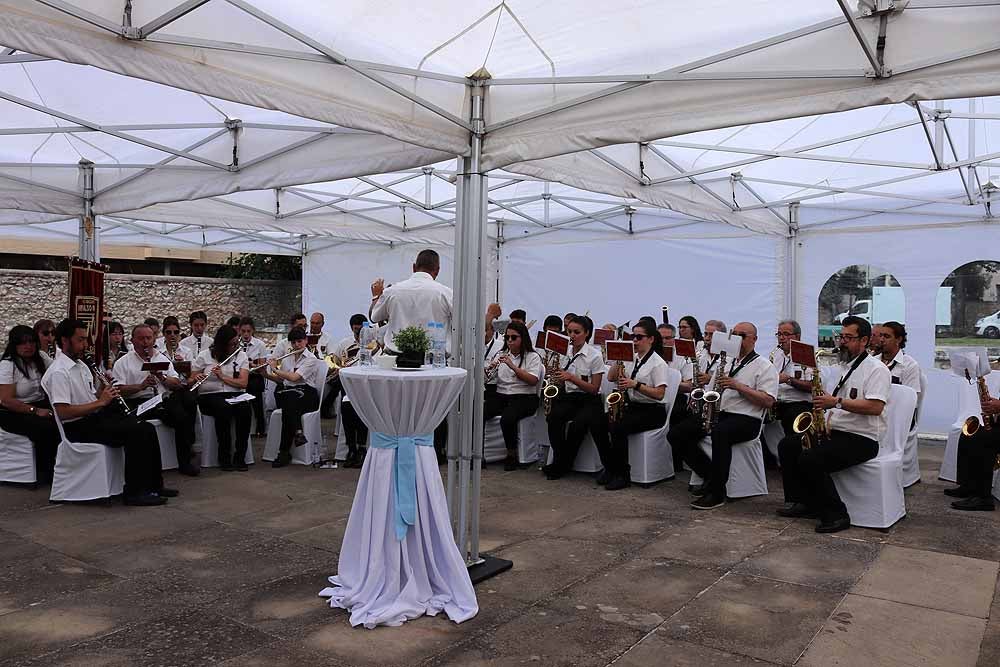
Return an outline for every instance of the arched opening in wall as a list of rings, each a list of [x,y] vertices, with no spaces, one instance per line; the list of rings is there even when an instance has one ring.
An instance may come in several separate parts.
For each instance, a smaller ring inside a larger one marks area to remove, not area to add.
[[[945,278],[938,290],[936,301],[936,339],[935,366],[939,368],[951,368],[947,348],[957,346],[985,346],[991,358],[1000,355],[1000,261],[988,260],[977,260],[958,267]]]
[[[905,295],[897,279],[886,270],[874,265],[849,265],[831,275],[821,289],[818,301],[818,339],[820,348],[833,348],[841,328],[841,320],[850,315],[861,317],[874,324],[889,321],[905,322]]]

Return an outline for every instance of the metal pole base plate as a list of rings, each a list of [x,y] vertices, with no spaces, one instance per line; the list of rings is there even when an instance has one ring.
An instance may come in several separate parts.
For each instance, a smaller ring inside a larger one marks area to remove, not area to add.
[[[468,570],[471,580],[474,585],[510,569],[514,566],[512,561],[484,554],[480,554],[481,560],[473,564],[469,565]]]

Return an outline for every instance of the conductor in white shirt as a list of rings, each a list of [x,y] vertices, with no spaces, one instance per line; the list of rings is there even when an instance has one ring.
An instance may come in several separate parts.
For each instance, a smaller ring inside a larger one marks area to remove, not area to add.
[[[447,335],[446,350],[450,350],[452,322],[453,289],[436,282],[440,269],[440,258],[436,251],[427,248],[418,254],[413,266],[413,273],[410,278],[385,288],[381,277],[371,285],[372,297],[369,318],[375,322],[388,321],[384,343],[386,352],[395,356],[399,351],[394,347],[393,336],[401,329],[412,326],[422,327],[431,321],[443,323]],[[435,445],[438,455],[439,462],[443,462],[447,436],[447,420],[435,430]]]

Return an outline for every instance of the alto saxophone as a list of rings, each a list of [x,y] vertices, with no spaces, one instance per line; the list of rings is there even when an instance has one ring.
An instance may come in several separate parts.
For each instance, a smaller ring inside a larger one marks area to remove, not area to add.
[[[692,367],[692,390],[689,395],[689,410],[691,414],[700,417],[704,408],[704,398],[705,390],[700,380],[701,373],[696,352],[695,356],[689,357]]]
[[[801,445],[803,449],[810,449],[812,445],[825,440],[828,435],[828,430],[824,410],[814,406],[812,410],[803,412],[796,416],[793,422],[793,429],[794,433],[801,435]],[[813,370],[812,383],[812,397],[822,396],[824,392],[818,367]]]
[[[983,413],[979,416],[974,415],[967,418],[963,424],[962,429],[963,435],[970,437],[974,435],[982,428],[988,431],[992,429],[993,425],[993,417]],[[977,383],[981,409],[992,399],[985,381],[985,376],[977,377]],[[967,380],[972,383],[971,377],[968,369],[965,369],[965,375]]]
[[[710,433],[717,422],[721,398],[724,388],[720,388],[720,381],[728,375],[725,368],[727,358],[726,351],[719,352],[718,362],[719,366],[713,384],[712,389],[704,392],[702,400],[704,404],[703,413],[703,428],[706,433]]]
[[[559,355],[547,350],[545,362],[545,378],[542,392],[543,396],[544,412],[546,416],[550,415],[552,407],[552,402],[559,394],[561,390],[560,384],[552,379],[553,375],[560,370]]]
[[[606,396],[607,411],[609,422],[616,423],[620,421],[624,413],[628,403],[628,392],[616,389]],[[616,361],[617,377],[620,381],[624,373],[624,362],[620,361]]]

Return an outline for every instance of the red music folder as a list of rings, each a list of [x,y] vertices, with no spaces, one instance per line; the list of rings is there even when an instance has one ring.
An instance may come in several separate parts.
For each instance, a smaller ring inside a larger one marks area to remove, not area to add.
[[[615,338],[615,332],[610,330],[601,328],[602,329],[596,329],[593,333],[593,344],[599,347],[603,347],[604,343]]]
[[[607,350],[607,361],[617,361],[630,362],[634,361],[635,356],[634,349],[634,343],[630,341],[607,341],[605,345]]]
[[[794,340],[790,341],[790,354],[792,362],[805,367],[813,368],[817,368],[814,346]]]
[[[566,336],[552,331],[546,333],[544,349],[562,355],[568,355],[570,343],[570,339]]]
[[[536,333],[536,338],[534,342],[534,346],[536,350],[541,350],[545,349],[545,331],[540,331]]]
[[[670,364],[674,359],[675,350],[673,345],[665,343],[663,349],[663,359]]]
[[[674,340],[674,348],[677,354],[681,356],[690,358],[696,356],[696,345],[694,340],[678,338]]]

